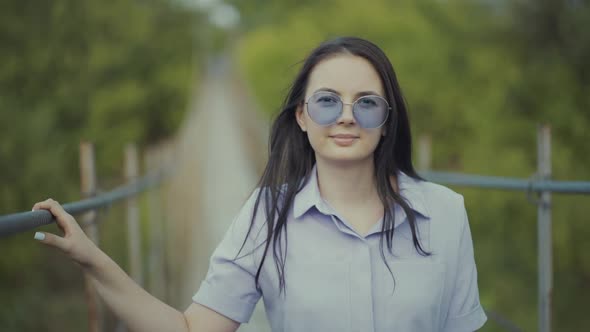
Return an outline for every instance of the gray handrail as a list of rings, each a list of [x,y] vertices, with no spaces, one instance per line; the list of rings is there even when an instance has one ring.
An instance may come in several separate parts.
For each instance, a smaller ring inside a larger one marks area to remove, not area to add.
[[[560,193],[577,194],[590,194],[590,181],[565,181],[543,180],[536,180],[534,176],[529,179],[525,179],[506,177],[492,176],[472,175],[456,173],[433,171],[419,172],[419,175],[430,181],[443,184],[470,187],[475,187],[487,189],[513,190],[517,191],[534,192],[548,191]]]
[[[472,175],[457,173],[430,171],[424,171],[419,174],[429,181],[443,184],[491,189],[510,190],[533,192],[548,191],[573,194],[590,194],[590,181],[560,181],[546,180],[524,179],[507,177]],[[150,174],[132,183],[124,185],[113,190],[95,197],[62,205],[68,213],[74,215],[108,205],[113,202],[136,194],[159,183],[166,172],[162,171]],[[29,230],[55,221],[50,213],[43,210],[31,212],[24,212],[0,216],[0,238],[13,234]]]
[[[115,201],[135,195],[149,188],[159,185],[164,177],[168,175],[170,171],[157,171],[149,174],[130,183],[123,185],[112,190],[94,197],[70,203],[63,204],[65,211],[74,215],[109,205]],[[26,231],[55,222],[55,219],[49,211],[45,210],[23,212],[0,216],[0,238]]]

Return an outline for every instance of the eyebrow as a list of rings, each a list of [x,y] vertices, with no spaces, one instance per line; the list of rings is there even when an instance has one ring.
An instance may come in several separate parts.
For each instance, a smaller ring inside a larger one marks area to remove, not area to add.
[[[358,98],[362,96],[371,95],[376,95],[382,97],[380,94],[374,91],[362,91],[355,94],[355,98]],[[314,92],[324,91],[331,92],[341,96],[341,94],[337,91],[333,89],[325,87],[323,87],[318,89]]]

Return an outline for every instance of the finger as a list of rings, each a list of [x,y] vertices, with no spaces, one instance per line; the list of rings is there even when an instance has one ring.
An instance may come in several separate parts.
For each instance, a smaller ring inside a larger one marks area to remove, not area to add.
[[[42,202],[35,203],[35,209],[47,209],[56,219],[58,225],[66,235],[75,230],[78,225],[73,217],[63,209],[63,208],[57,201],[50,199]]]
[[[47,203],[55,202],[59,204],[60,203],[56,201],[51,198],[46,199],[46,200],[35,203],[33,207],[32,206],[32,211],[39,210],[41,205],[45,205]]]
[[[34,236],[34,239],[38,241],[47,245],[55,247],[62,250],[62,251],[66,251],[66,244],[67,244],[65,239],[54,234],[43,232],[36,232]]]
[[[39,202],[35,204],[34,209],[45,209],[50,210],[50,211],[57,219],[66,220],[67,220],[73,216],[69,215],[58,202],[52,199],[49,199],[42,202]]]
[[[33,211],[41,209],[39,208],[39,204],[43,202],[38,202],[34,204],[32,208],[32,212]]]

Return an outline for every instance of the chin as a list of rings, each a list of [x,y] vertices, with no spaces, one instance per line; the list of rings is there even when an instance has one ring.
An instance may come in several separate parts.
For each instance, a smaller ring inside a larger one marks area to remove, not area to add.
[[[362,162],[368,160],[371,156],[371,154],[368,155],[364,153],[360,153],[357,151],[350,151],[346,152],[342,151],[330,151],[329,153],[321,154],[316,154],[316,159],[319,158],[328,161],[332,163],[355,163]]]
[[[374,145],[368,144],[356,144],[352,146],[338,146],[329,141],[327,145],[325,142],[313,142],[312,147],[315,152],[316,159],[320,159],[332,163],[354,163],[363,162],[372,158],[373,158],[373,154],[377,144]],[[356,142],[360,143],[364,142]]]

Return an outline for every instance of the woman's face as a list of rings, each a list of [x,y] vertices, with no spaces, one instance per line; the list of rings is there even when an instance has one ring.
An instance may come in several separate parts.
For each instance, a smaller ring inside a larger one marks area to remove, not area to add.
[[[344,104],[341,116],[332,125],[324,126],[315,123],[309,116],[306,105],[299,106],[296,112],[297,121],[301,129],[307,133],[310,143],[316,154],[316,159],[323,159],[327,161],[346,162],[362,161],[371,158],[376,147],[384,132],[384,126],[373,129],[367,129],[360,127],[353,116],[352,103],[362,95],[369,94],[385,97],[380,77],[372,65],[364,58],[352,55],[342,54],[324,60],[317,64],[310,74],[304,100],[308,101],[309,97],[318,91],[328,89],[339,96]]]

